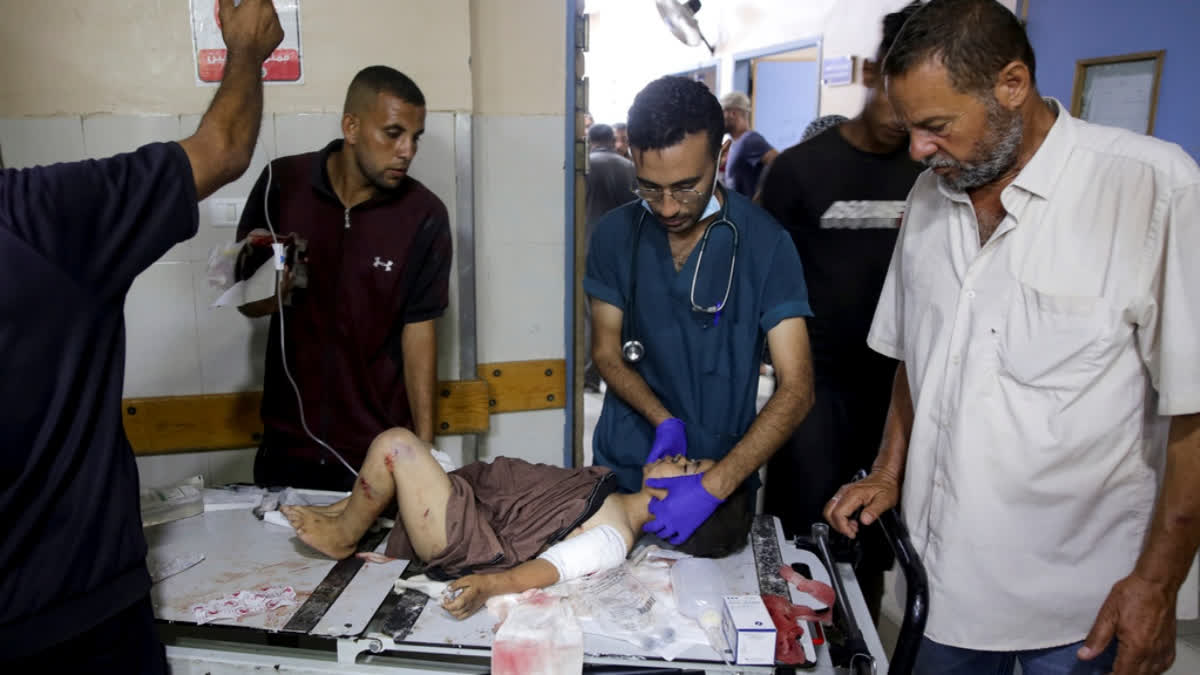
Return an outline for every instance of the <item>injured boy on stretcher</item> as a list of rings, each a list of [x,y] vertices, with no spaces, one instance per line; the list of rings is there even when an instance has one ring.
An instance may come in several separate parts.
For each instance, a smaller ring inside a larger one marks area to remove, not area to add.
[[[489,597],[543,587],[621,565],[642,532],[642,526],[653,518],[648,508],[652,497],[665,498],[665,491],[645,487],[635,494],[618,493],[614,474],[602,467],[568,469],[498,456],[492,463],[475,462],[448,474],[432,455],[432,447],[404,428],[382,432],[371,444],[350,497],[326,507],[289,506],[281,509],[303,542],[338,560],[354,554],[359,539],[395,497],[399,510],[396,525],[388,538],[387,556],[424,561],[429,578],[453,580],[443,607],[456,618],[465,618],[481,607]],[[746,545],[753,515],[745,487],[732,494],[678,551],[704,557],[723,557]],[[674,456],[644,466],[644,478],[664,478],[706,472],[715,462]]]

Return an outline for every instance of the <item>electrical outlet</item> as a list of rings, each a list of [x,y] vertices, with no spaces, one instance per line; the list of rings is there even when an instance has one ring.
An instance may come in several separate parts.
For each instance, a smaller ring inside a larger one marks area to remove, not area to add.
[[[227,199],[207,199],[210,224],[215,227],[237,227],[245,204],[245,199]]]

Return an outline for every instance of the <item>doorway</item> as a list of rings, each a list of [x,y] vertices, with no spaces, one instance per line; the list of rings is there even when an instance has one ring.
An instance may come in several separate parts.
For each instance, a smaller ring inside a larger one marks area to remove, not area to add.
[[[750,97],[752,105],[751,126],[766,138],[769,143],[780,152],[799,142],[807,125],[818,116],[820,103],[820,89],[819,66],[821,54],[821,44],[819,38],[774,46],[734,56],[734,90],[745,92]]]
[[[713,60],[712,62],[699,66],[696,68],[675,73],[675,75],[687,78],[704,84],[715,96],[719,96],[718,84],[720,79],[719,61]]]

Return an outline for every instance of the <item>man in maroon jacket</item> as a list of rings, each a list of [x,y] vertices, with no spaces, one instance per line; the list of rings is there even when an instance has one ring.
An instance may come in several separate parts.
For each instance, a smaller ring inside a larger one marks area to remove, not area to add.
[[[256,483],[349,491],[354,478],[329,451],[318,444],[304,428],[328,444],[357,470],[372,439],[383,430],[397,426],[409,428],[424,441],[433,441],[437,358],[435,320],[447,308],[451,237],[446,208],[436,195],[407,174],[425,128],[425,100],[419,88],[405,75],[387,66],[371,66],[357,73],[348,90],[342,122],[343,137],[318,152],[281,158],[265,170],[250,194],[238,230],[239,240],[270,223],[279,235],[294,234],[307,242],[306,283],[294,289],[289,271],[280,283],[285,303],[282,317],[275,297],[241,306],[242,313],[251,317],[272,315],[267,353],[262,412],[265,433],[255,461]],[[285,364],[299,391],[302,409],[285,371]]]

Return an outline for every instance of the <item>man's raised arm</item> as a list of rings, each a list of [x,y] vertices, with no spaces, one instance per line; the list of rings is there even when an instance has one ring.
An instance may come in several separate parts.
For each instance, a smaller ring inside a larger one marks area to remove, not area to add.
[[[244,0],[236,7],[234,0],[219,0],[219,10],[222,32],[227,50],[223,79],[208,109],[194,134],[180,142],[191,164],[198,199],[202,200],[224,185],[238,178],[249,165],[260,127],[263,106],[262,65],[284,37],[272,0]]]

